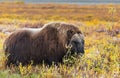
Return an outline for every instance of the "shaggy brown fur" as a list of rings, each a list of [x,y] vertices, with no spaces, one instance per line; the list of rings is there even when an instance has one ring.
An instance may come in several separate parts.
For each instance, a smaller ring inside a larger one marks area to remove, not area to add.
[[[31,61],[32,60],[34,64],[42,63],[44,59],[44,61],[45,63],[50,64],[53,62],[58,63],[56,62],[61,62],[63,58],[67,51],[66,47],[65,46],[66,44],[69,45],[72,37],[76,33],[81,35],[82,33],[81,32],[75,25],[65,23],[61,23],[57,22],[59,23],[50,23],[45,25],[41,28],[35,29],[28,29],[30,28],[19,30],[11,34],[6,40],[4,44],[4,46],[5,54],[8,55],[8,59],[6,63],[6,65],[10,66],[10,64],[20,65],[18,64],[21,63],[24,65],[29,64]],[[83,40],[82,43],[83,45],[81,46],[83,53],[84,51],[84,42],[83,38],[84,37],[80,36],[80,40],[81,39]]]

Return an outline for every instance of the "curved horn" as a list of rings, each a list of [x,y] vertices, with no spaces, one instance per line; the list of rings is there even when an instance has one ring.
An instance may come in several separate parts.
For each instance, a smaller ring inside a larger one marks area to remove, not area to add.
[[[72,46],[70,43],[69,45],[65,44],[65,46],[68,50],[69,47],[69,49],[73,47]]]

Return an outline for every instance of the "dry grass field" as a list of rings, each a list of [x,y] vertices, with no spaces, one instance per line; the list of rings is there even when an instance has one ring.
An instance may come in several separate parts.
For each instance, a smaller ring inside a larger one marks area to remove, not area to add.
[[[85,5],[65,4],[35,4],[15,3],[0,3],[0,78],[120,78],[120,9],[120,5],[110,4],[102,5]],[[72,56],[69,56],[69,58],[64,58],[64,64],[60,64],[57,66],[53,64],[51,67],[45,65],[44,64],[35,66],[30,65],[26,66],[19,65],[18,67],[5,68],[5,61],[6,57],[4,56],[3,45],[4,40],[9,36],[9,33],[19,28],[29,27],[34,28],[42,27],[45,23],[52,22],[55,21],[60,21],[70,23],[77,24],[82,31],[85,37],[85,54],[81,57],[78,56],[76,59],[76,55]]]

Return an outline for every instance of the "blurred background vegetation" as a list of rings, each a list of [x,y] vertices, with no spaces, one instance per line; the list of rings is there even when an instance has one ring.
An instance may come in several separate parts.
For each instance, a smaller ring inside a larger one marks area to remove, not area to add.
[[[37,4],[27,3],[27,4],[22,1],[14,0],[17,2],[1,2],[0,5],[0,77],[3,78],[55,78],[119,78],[120,76],[120,24],[120,5],[116,4],[106,4],[90,5],[70,4],[55,4],[51,3],[41,4]],[[64,58],[64,64],[59,64],[59,66],[54,65],[54,64],[50,67],[43,64],[42,65],[32,66],[31,64],[27,66],[23,66],[21,65],[18,67],[5,68],[5,62],[6,58],[4,55],[3,46],[4,40],[8,37],[10,33],[20,28],[28,27],[33,28],[37,28],[42,27],[45,23],[52,22],[54,21],[59,21],[71,23],[78,25],[80,29],[83,33],[85,36],[85,56],[81,57],[77,55],[71,56],[68,59]]]

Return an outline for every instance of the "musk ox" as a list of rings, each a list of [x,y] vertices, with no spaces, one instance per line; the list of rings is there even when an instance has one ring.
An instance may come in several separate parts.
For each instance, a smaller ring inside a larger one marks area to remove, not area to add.
[[[22,63],[22,65],[26,65],[30,63],[32,59],[34,65],[41,63],[44,61],[44,63],[48,64],[52,64],[53,61],[55,63],[62,62],[63,57],[65,56],[67,52],[67,48],[66,45],[71,47],[70,49],[71,53],[84,53],[84,38],[82,33],[77,26],[70,24],[58,22],[54,22],[52,23],[45,24],[42,28],[26,28],[19,30],[18,30],[14,32],[6,39],[4,43],[4,47],[5,55],[7,56],[6,65],[9,66],[12,64],[15,65],[19,65],[19,63]]]

